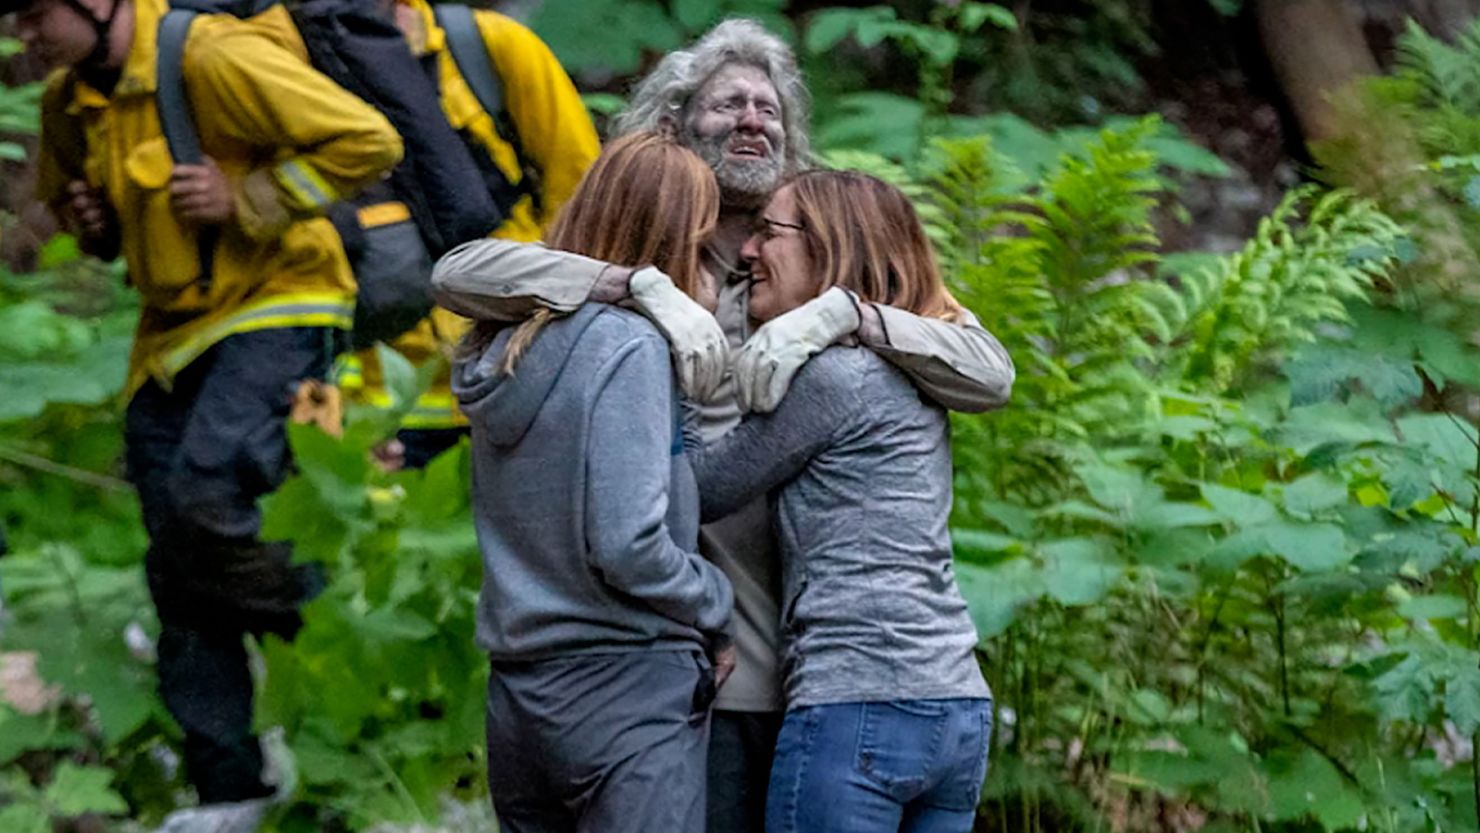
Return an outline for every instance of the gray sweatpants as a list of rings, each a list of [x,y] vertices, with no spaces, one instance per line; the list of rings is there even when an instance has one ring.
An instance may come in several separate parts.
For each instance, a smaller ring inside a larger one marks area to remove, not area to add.
[[[693,650],[590,655],[525,663],[493,662],[488,691],[487,731],[489,788],[501,831],[505,833],[606,833],[643,832],[702,833],[705,822],[706,762],[713,675],[702,651]]]

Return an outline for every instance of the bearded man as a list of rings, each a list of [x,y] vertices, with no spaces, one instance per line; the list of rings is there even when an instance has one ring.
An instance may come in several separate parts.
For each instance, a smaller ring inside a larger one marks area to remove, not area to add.
[[[714,317],[648,269],[631,282],[635,271],[556,251],[493,240],[473,242],[451,252],[439,263],[432,282],[439,301],[457,313],[478,319],[517,321],[542,308],[568,312],[588,301],[634,303],[667,335],[684,391],[703,403],[703,434],[707,441],[729,432],[745,410],[772,411],[805,361],[839,338],[853,337],[904,371],[923,395],[952,411],[981,412],[1006,404],[1014,377],[1013,363],[998,341],[968,316],[965,325],[924,318],[885,305],[855,304],[841,293],[829,293],[754,330],[747,314],[750,276],[738,257],[741,247],[754,230],[758,212],[786,177],[809,166],[808,96],[790,47],[754,21],[738,19],[721,23],[688,49],[669,54],[635,89],[629,109],[615,122],[618,134],[645,129],[674,129],[714,170],[723,195],[718,228],[705,253]],[[784,708],[778,662],[780,623],[777,551],[766,501],[759,501],[734,515],[702,529],[700,550],[729,575],[735,590],[734,641],[739,657],[715,700],[709,757],[708,829],[713,833],[762,830],[767,784]],[[738,349],[731,373],[727,373],[727,345]]]

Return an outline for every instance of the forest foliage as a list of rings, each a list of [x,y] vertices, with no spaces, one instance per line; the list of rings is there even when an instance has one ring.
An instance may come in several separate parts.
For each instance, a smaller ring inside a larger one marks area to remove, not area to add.
[[[1480,829],[1474,749],[1480,722],[1480,449],[1473,418],[1480,362],[1473,340],[1480,275],[1442,267],[1480,242],[1480,35],[1452,49],[1411,34],[1403,70],[1373,84],[1369,99],[1415,157],[1365,176],[1341,175],[1341,146],[1322,158],[1338,188],[1296,188],[1236,253],[1165,253],[1156,229],[1176,208],[1178,176],[1221,174],[1223,164],[1151,116],[1046,131],[1013,114],[962,115],[952,98],[981,45],[1019,25],[1004,6],[966,2],[911,20],[885,6],[818,11],[797,39],[805,54],[881,45],[918,72],[909,94],[854,89],[811,66],[819,96],[817,136],[830,164],[865,168],[905,187],[925,217],[954,291],[1008,347],[1019,370],[1012,405],[991,415],[954,417],[956,573],[983,638],[979,655],[997,698],[997,729],[979,829],[1437,830]],[[149,637],[155,630],[139,565],[145,544],[133,495],[120,480],[119,384],[135,307],[118,265],[85,260],[65,235],[45,247],[36,272],[0,276],[0,510],[13,552],[0,562],[3,650],[37,652],[39,675],[54,687],[39,710],[0,705],[0,830],[31,832],[85,813],[151,822],[186,800],[173,747],[179,737],[153,691]],[[293,540],[298,558],[325,563],[330,580],[293,645],[270,638],[258,645],[258,725],[269,733],[286,801],[273,821],[278,830],[367,829],[380,822],[435,822],[450,800],[483,801],[482,707],[486,662],[471,638],[480,566],[468,511],[466,452],[447,453],[423,472],[383,473],[368,457],[432,372],[384,352],[392,409],[352,411],[342,439],[298,426],[290,434],[300,472],[264,504],[267,536]],[[780,0],[593,3],[579,16],[547,2],[541,30],[576,68],[630,72],[644,54],[676,47],[725,13],[755,14],[790,33]],[[34,127],[35,90],[0,88],[0,132]],[[572,48],[590,26],[607,26],[588,52]]]

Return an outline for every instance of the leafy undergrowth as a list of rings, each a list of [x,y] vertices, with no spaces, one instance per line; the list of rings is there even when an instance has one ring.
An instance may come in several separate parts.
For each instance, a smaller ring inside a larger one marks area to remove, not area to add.
[[[957,294],[1007,346],[1019,368],[1014,404],[995,415],[955,418],[957,575],[983,637],[981,657],[998,701],[993,760],[979,830],[1475,830],[1474,742],[1480,727],[1480,447],[1474,425],[1480,357],[1455,326],[1455,304],[1421,304],[1426,250],[1380,210],[1346,192],[1296,191],[1234,256],[1163,256],[1150,217],[1169,201],[1163,128],[1153,120],[1058,137],[1060,153],[1030,166],[981,137],[930,141],[904,165],[856,151],[839,158],[899,181],[919,203]],[[0,508],[13,552],[0,563],[6,614],[0,649],[32,654],[45,688],[39,702],[0,706],[0,830],[30,833],[82,816],[147,825],[189,800],[173,749],[179,735],[154,696],[149,641],[155,629],[139,567],[144,542],[133,497],[119,480],[118,388],[132,308],[112,271],[80,261],[62,238],[39,276],[5,276],[0,291]],[[395,426],[396,410],[353,412],[342,440],[302,427],[290,433],[300,472],[265,504],[265,534],[293,540],[299,558],[324,564],[331,581],[292,645],[270,639],[255,647],[260,672],[257,724],[281,738],[284,799],[270,824],[288,832],[437,824],[451,802],[477,808],[484,802],[482,716],[486,663],[472,641],[479,566],[468,505],[466,450],[450,452],[423,472],[382,473],[368,451]],[[398,407],[409,407],[428,375],[387,352],[382,359]]]

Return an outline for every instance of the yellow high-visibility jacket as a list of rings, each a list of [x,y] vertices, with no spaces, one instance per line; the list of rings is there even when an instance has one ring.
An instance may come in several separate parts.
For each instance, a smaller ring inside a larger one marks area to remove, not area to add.
[[[524,242],[538,240],[600,151],[599,137],[576,88],[549,48],[532,31],[510,18],[492,11],[474,10],[474,17],[501,83],[505,105],[527,159],[539,170],[541,199],[538,209],[526,195],[492,236]],[[459,72],[427,0],[397,0],[416,12],[422,31],[409,37],[414,52],[437,55],[441,103],[453,129],[469,131],[513,184],[521,181],[523,175],[513,147],[495,129],[493,114],[486,113]],[[466,320],[439,308],[415,328],[390,344],[417,366],[447,353],[469,326]],[[467,424],[450,391],[450,373],[443,371],[404,422],[406,428],[446,428]],[[372,351],[362,351],[348,365],[340,381],[355,398],[375,404],[386,404],[378,362]]]
[[[37,196],[55,207],[65,202],[67,183],[78,178],[103,190],[117,215],[130,280],[143,296],[143,309],[131,356],[126,392],[130,396],[151,377],[167,387],[174,375],[219,340],[234,333],[284,326],[350,327],[355,285],[337,234],[321,214],[326,205],[384,175],[402,156],[400,138],[383,115],[309,66],[303,42],[282,6],[246,22],[224,15],[200,16],[191,28],[183,53],[184,84],[204,154],[214,160],[236,187],[237,218],[219,229],[209,282],[199,280],[198,228],[179,219],[172,208],[168,186],[174,164],[156,114],[156,34],[167,0],[135,0],[135,36],[118,82],[110,98],[65,71],[52,76],[45,95]]]

